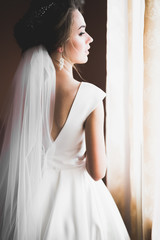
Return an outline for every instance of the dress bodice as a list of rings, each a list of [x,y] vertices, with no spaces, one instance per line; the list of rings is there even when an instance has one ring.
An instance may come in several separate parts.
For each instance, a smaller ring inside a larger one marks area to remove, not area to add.
[[[106,94],[101,89],[90,83],[82,82],[80,85],[73,103],[66,121],[63,127],[54,142],[50,134],[50,143],[48,147],[46,152],[44,151],[43,153],[45,157],[44,165],[51,166],[55,168],[62,168],[64,169],[77,167],[81,166],[85,164],[85,155],[86,151],[85,136],[84,126],[87,118],[90,114],[104,98]]]

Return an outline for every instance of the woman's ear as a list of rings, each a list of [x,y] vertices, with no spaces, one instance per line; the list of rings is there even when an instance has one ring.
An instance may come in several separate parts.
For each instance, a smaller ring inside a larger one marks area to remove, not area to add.
[[[58,53],[62,53],[63,51],[63,47],[59,47],[57,50]]]

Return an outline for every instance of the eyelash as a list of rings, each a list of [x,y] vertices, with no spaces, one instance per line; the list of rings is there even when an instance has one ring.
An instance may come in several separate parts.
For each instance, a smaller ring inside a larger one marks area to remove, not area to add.
[[[84,32],[82,32],[78,35],[81,36],[86,33]]]

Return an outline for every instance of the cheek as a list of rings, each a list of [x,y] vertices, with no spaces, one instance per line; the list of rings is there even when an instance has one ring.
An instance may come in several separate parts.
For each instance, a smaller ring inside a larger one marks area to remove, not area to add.
[[[86,47],[84,39],[78,38],[74,38],[76,39],[72,39],[72,41],[67,44],[66,50],[66,54],[68,58],[69,58],[72,63],[81,63],[86,61],[86,59],[83,59],[87,57],[85,53]]]
[[[71,46],[72,52],[75,52],[75,54],[82,50],[82,52],[85,47],[85,44],[83,39],[78,36],[77,38],[72,39]]]

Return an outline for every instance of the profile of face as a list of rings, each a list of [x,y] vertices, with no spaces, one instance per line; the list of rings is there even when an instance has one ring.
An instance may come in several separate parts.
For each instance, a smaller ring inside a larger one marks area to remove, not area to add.
[[[72,14],[72,23],[70,36],[66,43],[65,44],[64,48],[64,52],[67,57],[72,64],[82,64],[87,62],[88,60],[88,56],[90,47],[90,43],[94,41],[93,40],[91,36],[86,32],[86,24],[84,19],[82,15],[78,10],[74,10]]]

